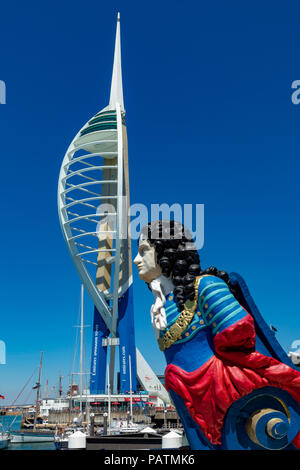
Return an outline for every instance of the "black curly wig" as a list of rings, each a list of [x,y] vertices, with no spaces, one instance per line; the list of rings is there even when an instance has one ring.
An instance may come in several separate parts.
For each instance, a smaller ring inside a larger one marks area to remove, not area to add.
[[[185,301],[188,299],[193,300],[195,296],[194,282],[197,276],[208,274],[219,277],[227,283],[234,296],[235,294],[234,290],[229,280],[229,277],[226,271],[220,271],[215,267],[210,267],[204,270],[201,269],[199,255],[196,249],[193,238],[187,228],[180,223],[175,221],[160,220],[148,223],[141,231],[141,235],[143,234],[155,249],[158,264],[160,265],[163,275],[170,277],[175,287],[173,293],[179,311],[183,311]]]

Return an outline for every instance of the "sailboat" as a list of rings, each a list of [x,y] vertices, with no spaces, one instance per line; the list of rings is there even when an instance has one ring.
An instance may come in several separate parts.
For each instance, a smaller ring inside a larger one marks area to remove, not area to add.
[[[83,350],[84,348],[83,343],[84,315],[84,285],[81,283],[80,310],[80,363],[79,382],[79,395],[80,415],[78,419],[78,425],[71,425],[67,428],[61,433],[55,433],[54,443],[56,450],[68,449],[69,445],[69,439],[71,436],[71,440],[77,433],[82,434],[80,439],[88,434],[89,422],[89,406],[88,401],[86,395],[86,429],[82,429],[83,417],[83,377],[86,373],[83,370]],[[74,374],[72,372],[72,385],[70,388],[70,414],[69,419],[70,421],[72,402],[73,376]]]
[[[33,429],[26,429],[14,430],[10,431],[10,443],[40,442],[54,441],[54,431],[52,431],[41,429],[37,429],[37,424],[39,412],[39,400],[40,386],[42,366],[42,362],[43,352],[41,352],[40,364],[39,371],[38,381],[33,388],[37,390],[36,401],[36,406],[34,418]]]
[[[129,367],[130,389],[130,405],[129,420],[120,420],[117,422],[111,422],[110,417],[110,392],[108,396],[109,398],[109,414],[108,423],[109,427],[108,427],[110,435],[118,435],[138,433],[144,429],[145,425],[141,424],[134,423],[133,417],[132,388],[132,378],[131,361],[131,357],[129,354]],[[108,388],[110,391],[109,380],[109,375],[108,378]]]

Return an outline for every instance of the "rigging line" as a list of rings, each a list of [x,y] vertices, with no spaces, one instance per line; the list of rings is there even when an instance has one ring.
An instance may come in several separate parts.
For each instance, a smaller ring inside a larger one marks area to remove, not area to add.
[[[10,407],[14,405],[20,396],[23,392],[30,381],[38,368],[39,367],[36,367],[33,372],[31,376],[27,381],[25,385],[24,385],[22,389],[16,398],[10,406]]]
[[[14,401],[10,406],[12,407],[18,399],[22,393],[23,392],[30,381],[38,368],[37,366],[34,370],[34,371],[31,376],[26,383],[17,397]],[[18,416],[17,414],[10,424],[8,428],[8,432],[10,430],[13,425],[15,421]],[[29,396],[32,392],[33,390],[31,388],[29,395],[26,397],[25,404]]]
[[[8,428],[8,432],[14,423],[16,419],[19,415],[16,415],[13,420],[10,424]]]
[[[29,399],[29,398],[33,392],[33,390],[30,390],[28,396],[27,394],[25,401],[24,399],[24,404],[27,404],[27,402]]]
[[[14,423],[16,419],[19,415],[16,415],[12,422],[10,424],[8,428],[8,430],[9,432]],[[24,401],[24,403],[25,405],[27,401],[30,395],[31,395],[33,391],[32,388]]]

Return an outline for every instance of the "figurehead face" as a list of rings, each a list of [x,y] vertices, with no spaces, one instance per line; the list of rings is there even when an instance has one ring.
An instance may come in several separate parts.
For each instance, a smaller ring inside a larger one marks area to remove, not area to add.
[[[148,284],[162,274],[173,282],[176,287],[174,289],[174,296],[178,309],[182,310],[185,302],[188,298],[192,300],[195,294],[194,282],[200,271],[200,262],[199,257],[192,239],[189,233],[181,223],[174,221],[164,220],[152,222],[142,228],[139,243],[139,251],[134,261],[139,271],[139,277]]]
[[[138,253],[134,260],[134,263],[137,267],[139,274],[140,279],[144,280],[145,282],[150,283],[154,279],[158,277],[162,272],[161,268],[157,262],[157,257],[155,247],[149,243],[146,236],[142,233],[139,240],[139,246]]]
[[[194,283],[197,276],[207,274],[217,276],[224,280],[228,285],[233,295],[236,295],[234,289],[229,280],[229,277],[226,271],[220,271],[214,267],[208,268],[202,272],[200,265],[200,259],[191,235],[189,231],[180,223],[176,221],[163,220],[152,222],[142,228],[139,243],[139,251],[134,261],[139,271],[139,277],[149,284],[153,280],[161,274],[170,279],[173,283],[175,287],[173,291],[175,301],[179,310],[183,310],[186,299],[193,300],[195,296],[195,287]]]

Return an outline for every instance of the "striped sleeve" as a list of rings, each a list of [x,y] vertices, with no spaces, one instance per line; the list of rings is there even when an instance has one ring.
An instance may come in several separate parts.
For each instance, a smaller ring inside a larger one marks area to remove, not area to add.
[[[204,321],[207,326],[211,327],[214,336],[246,316],[247,313],[235,298],[231,292],[227,284],[221,279],[215,276],[203,276],[199,284],[199,297],[198,295],[199,309]]]

